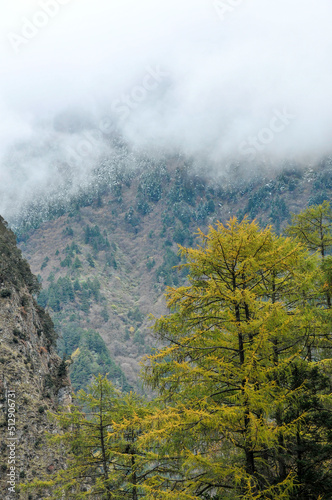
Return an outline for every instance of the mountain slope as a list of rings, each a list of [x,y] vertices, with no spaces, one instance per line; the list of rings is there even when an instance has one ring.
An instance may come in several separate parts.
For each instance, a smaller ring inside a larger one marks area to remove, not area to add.
[[[7,488],[14,486],[8,480],[17,485],[21,482],[45,471],[52,472],[62,460],[46,443],[45,431],[53,432],[56,427],[48,421],[46,410],[54,410],[60,405],[68,405],[71,400],[71,387],[67,375],[66,367],[56,353],[55,348],[56,335],[49,315],[36,303],[34,296],[39,288],[38,281],[32,274],[26,261],[22,260],[21,253],[16,246],[15,237],[0,216],[0,444],[0,482],[3,498],[27,498],[24,494],[14,494]]]
[[[303,169],[289,164],[272,176],[267,169],[253,175],[236,166],[225,176],[217,178],[197,171],[188,160],[178,157],[147,163],[133,171],[122,171],[112,183],[101,184],[94,196],[84,196],[73,201],[61,216],[56,216],[56,209],[50,220],[37,224],[26,233],[21,231],[21,247],[35,274],[39,274],[43,287],[39,302],[49,310],[61,335],[59,350],[61,355],[70,356],[74,353],[71,371],[75,387],[85,386],[90,375],[100,370],[104,373],[109,372],[113,381],[122,388],[139,387],[138,377],[140,357],[150,352],[153,342],[149,328],[149,313],[160,316],[165,310],[164,294],[165,286],[184,282],[186,273],[184,268],[179,272],[173,268],[181,262],[177,254],[178,244],[195,245],[194,233],[199,226],[203,231],[216,220],[226,221],[232,216],[258,218],[262,224],[272,223],[278,231],[290,220],[290,212],[298,212],[308,204],[317,203],[331,198],[332,187],[331,162],[328,158],[318,166]]]

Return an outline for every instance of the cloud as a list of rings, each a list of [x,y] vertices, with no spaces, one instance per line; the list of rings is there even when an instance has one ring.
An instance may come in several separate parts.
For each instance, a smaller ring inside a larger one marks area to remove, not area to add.
[[[111,151],[104,134],[115,128],[136,147],[179,148],[189,154],[203,155],[222,169],[228,161],[254,162],[263,157],[271,160],[295,157],[303,161],[330,153],[332,132],[332,61],[331,57],[332,37],[330,26],[332,7],[330,0],[269,0],[188,0],[161,2],[149,0],[29,0],[0,0],[0,10],[2,22],[0,52],[1,64],[0,95],[0,211],[7,215],[13,198],[20,204],[36,191],[46,189],[60,165],[72,161],[79,170],[77,186],[101,157]],[[283,113],[293,117],[287,124],[274,119]]]

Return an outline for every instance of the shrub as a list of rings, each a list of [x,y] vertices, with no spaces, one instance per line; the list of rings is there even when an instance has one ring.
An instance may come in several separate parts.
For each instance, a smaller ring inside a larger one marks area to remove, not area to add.
[[[147,260],[147,261],[146,265],[148,270],[150,271],[155,265],[155,260],[148,257]]]
[[[80,268],[82,267],[82,263],[78,257],[76,257],[75,261],[73,263],[73,268],[76,269]]]
[[[72,228],[68,226],[69,227],[66,227],[63,231],[63,235],[66,236],[72,237],[74,236],[74,232]]]
[[[47,265],[49,261],[49,257],[46,257],[43,262],[41,266],[41,270],[43,270]]]
[[[71,257],[68,254],[64,260],[60,262],[61,267],[71,267],[72,261]]]

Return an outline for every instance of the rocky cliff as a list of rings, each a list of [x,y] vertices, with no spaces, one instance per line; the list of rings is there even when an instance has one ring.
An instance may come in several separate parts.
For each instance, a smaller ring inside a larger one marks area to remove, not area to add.
[[[36,303],[35,296],[39,289],[39,284],[16,246],[16,238],[0,216],[0,483],[2,499],[22,499],[33,500],[39,498],[36,494],[20,492],[20,483],[40,476],[42,472],[52,473],[58,466],[62,459],[46,443],[45,431],[53,433],[56,429],[47,416],[47,410],[53,411],[60,405],[69,405],[71,398],[71,388],[65,363],[57,356],[55,349],[56,334],[53,328],[53,324],[48,314]]]

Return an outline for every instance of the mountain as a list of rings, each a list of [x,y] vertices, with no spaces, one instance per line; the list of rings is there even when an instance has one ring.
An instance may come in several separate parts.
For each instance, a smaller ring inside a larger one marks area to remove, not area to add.
[[[304,167],[290,163],[282,165],[278,169],[261,166],[250,171],[246,166],[232,165],[224,175],[208,173],[211,167],[197,167],[191,159],[179,155],[154,159],[147,157],[135,159],[135,169],[124,166],[114,171],[104,166],[103,174],[97,169],[91,191],[87,189],[66,203],[51,203],[47,209],[38,209],[38,201],[28,217],[16,228],[23,253],[42,284],[43,289],[38,299],[39,304],[48,310],[59,332],[58,351],[60,355],[71,359],[71,378],[75,389],[85,387],[93,374],[106,373],[119,388],[141,390],[138,375],[142,356],[150,353],[154,343],[150,328],[150,314],[157,316],[165,312],[164,293],[166,286],[185,282],[186,269],[173,269],[181,263],[178,254],[178,244],[195,245],[195,233],[199,227],[204,231],[217,220],[225,222],[232,216],[256,218],[263,224],[271,223],[279,232],[290,219],[290,213],[302,210],[305,206],[331,199],[332,185],[332,161],[328,157],[316,165]]]
[[[17,248],[15,236],[0,216],[0,483],[2,494],[1,498],[27,498],[19,493],[15,494],[7,489],[34,477],[45,471],[52,472],[62,463],[61,457],[46,444],[45,431],[54,432],[55,427],[48,419],[46,411],[54,411],[60,406],[67,406],[71,401],[71,386],[68,378],[66,365],[56,353],[56,335],[51,318],[37,303],[35,299],[40,287],[37,278],[31,273],[28,263],[22,258],[21,251]]]

